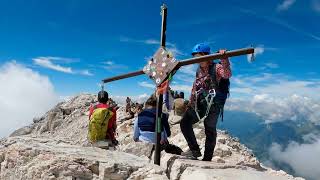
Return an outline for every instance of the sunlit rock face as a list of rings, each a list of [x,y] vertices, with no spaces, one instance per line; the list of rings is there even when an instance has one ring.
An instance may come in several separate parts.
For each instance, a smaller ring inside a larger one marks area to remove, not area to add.
[[[291,176],[282,171],[276,171],[263,166],[252,153],[252,152],[239,142],[238,138],[231,137],[226,131],[218,131],[217,143],[212,162],[206,162],[187,159],[181,156],[169,154],[164,152],[161,153],[161,166],[153,165],[153,157],[152,144],[148,144],[141,142],[137,143],[133,141],[133,127],[134,119],[123,121],[126,116],[125,109],[121,106],[117,112],[117,138],[119,141],[119,146],[106,150],[95,147],[91,147],[87,140],[88,114],[89,108],[91,104],[96,103],[96,96],[88,94],[82,94],[67,101],[58,104],[41,117],[35,117],[31,125],[21,128],[12,133],[10,137],[0,141],[0,179],[102,179],[212,179],[274,179],[278,180],[291,179],[302,179]],[[188,147],[184,138],[180,130],[179,123],[171,126],[172,135],[168,141],[186,151]],[[193,127],[203,155],[205,138],[203,124],[197,124]]]

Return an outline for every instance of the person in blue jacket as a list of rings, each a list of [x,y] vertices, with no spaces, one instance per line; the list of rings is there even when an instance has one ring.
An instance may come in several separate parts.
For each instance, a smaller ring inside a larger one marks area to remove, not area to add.
[[[138,114],[137,118],[135,119],[134,126],[134,135],[133,137],[135,142],[139,141],[151,143],[155,144],[156,140],[155,136],[156,134],[155,130],[156,116],[156,111],[157,99],[155,94],[154,94],[146,101],[144,110]],[[163,145],[168,143],[167,137],[168,138],[171,134],[170,127],[168,121],[168,115],[164,113],[162,114],[161,125],[161,142],[159,142]]]

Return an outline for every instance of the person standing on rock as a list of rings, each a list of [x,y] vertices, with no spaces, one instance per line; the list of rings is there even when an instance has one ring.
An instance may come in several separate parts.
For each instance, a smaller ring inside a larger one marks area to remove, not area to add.
[[[182,92],[180,92],[178,96],[174,101],[173,105],[174,115],[183,116],[183,114],[184,114],[186,110],[186,105],[188,105],[184,102],[186,102],[184,99],[184,93]]]
[[[224,58],[218,63],[214,63],[213,61],[201,62],[196,73],[196,78],[193,84],[190,100],[187,106],[187,109],[180,123],[180,127],[189,147],[189,151],[182,154],[193,159],[196,159],[202,155],[194,133],[192,125],[200,121],[204,121],[205,133],[206,137],[205,142],[205,149],[202,161],[211,161],[216,143],[216,135],[217,137],[216,126],[220,114],[223,120],[223,106],[229,94],[229,79],[231,75],[230,63],[228,58]],[[198,57],[210,54],[210,47],[205,43],[200,43],[193,48],[192,55],[194,57]],[[206,101],[214,96],[212,103]],[[224,54],[227,50],[220,50],[219,53]]]
[[[94,115],[100,110],[106,109],[111,111],[112,113],[112,115],[108,120],[104,130],[105,136],[105,140],[110,140],[114,146],[118,145],[118,141],[117,141],[115,136],[117,127],[116,122],[117,117],[116,116],[116,109],[109,106],[107,103],[109,99],[108,98],[108,93],[105,91],[100,91],[98,94],[98,103],[90,106],[89,119],[91,122],[94,117],[96,117]],[[104,115],[105,120],[107,118],[108,118],[107,115]],[[97,117],[98,117],[98,113],[96,116]],[[90,129],[90,125],[89,123],[89,127]]]
[[[126,99],[126,112],[129,112],[129,109],[131,112],[131,105],[132,103],[130,98],[128,96]]]
[[[183,116],[186,111],[186,108],[188,103],[189,102],[185,101],[183,92],[180,92],[176,98],[173,102],[173,112],[172,110],[169,114],[169,124],[172,125],[179,124]]]

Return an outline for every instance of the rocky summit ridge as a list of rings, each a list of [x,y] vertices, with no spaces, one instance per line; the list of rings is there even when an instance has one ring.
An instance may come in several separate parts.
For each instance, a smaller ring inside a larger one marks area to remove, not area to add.
[[[304,178],[294,177],[283,171],[277,171],[262,165],[250,150],[240,143],[239,139],[232,137],[225,131],[218,131],[218,138],[213,160],[209,162],[190,160],[183,157],[162,152],[161,157],[161,166],[152,165],[152,145],[133,141],[133,119],[125,121],[120,121],[126,116],[124,107],[120,107],[117,111],[118,134],[119,146],[114,150],[106,150],[94,147],[90,147],[87,141],[88,115],[89,108],[91,104],[96,102],[96,96],[89,94],[81,94],[57,105],[41,117],[33,118],[33,123],[28,126],[19,129],[14,132],[7,138],[0,140],[0,180],[51,179],[49,180],[62,179],[78,180],[93,179],[172,179],[226,179],[230,180],[237,179],[262,179],[287,180],[302,179]],[[188,149],[187,145],[181,132],[179,125],[171,125],[172,134],[169,141],[183,149],[184,151]],[[203,125],[199,124],[194,127],[196,136],[203,152],[205,136]]]

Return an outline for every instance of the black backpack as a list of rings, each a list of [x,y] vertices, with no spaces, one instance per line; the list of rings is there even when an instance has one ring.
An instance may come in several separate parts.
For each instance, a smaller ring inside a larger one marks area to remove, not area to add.
[[[223,117],[224,107],[226,100],[229,97],[230,93],[230,80],[228,79],[221,78],[219,83],[218,81],[217,83],[216,76],[216,63],[213,63],[213,64],[209,66],[209,73],[211,77],[213,84],[213,88],[215,89],[216,93],[216,95],[214,99],[214,103],[217,105],[220,110],[220,114],[223,122]],[[200,111],[199,114],[203,116],[207,107],[207,104],[205,100],[204,101],[205,94],[200,94],[198,98],[198,106]],[[199,67],[197,73],[197,75],[200,70]]]

